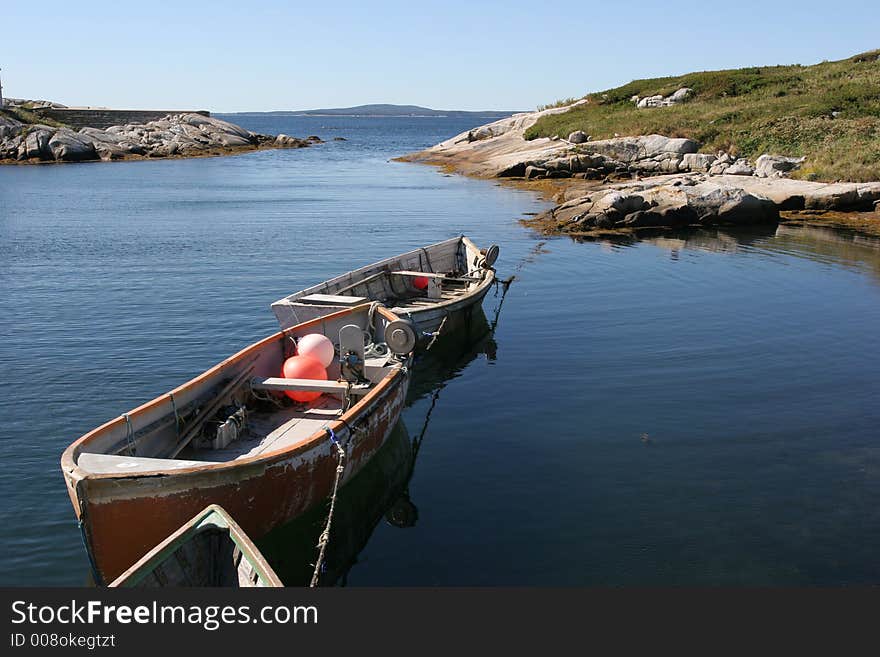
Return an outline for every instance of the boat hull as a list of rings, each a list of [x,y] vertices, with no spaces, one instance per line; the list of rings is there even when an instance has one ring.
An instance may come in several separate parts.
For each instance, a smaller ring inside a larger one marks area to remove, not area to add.
[[[494,280],[494,276],[489,282],[475,293],[447,305],[441,305],[416,311],[408,311],[402,308],[391,309],[396,314],[411,321],[416,329],[420,346],[424,346],[424,343],[430,341],[432,334],[440,330],[442,325],[442,333],[446,333],[464,325],[469,321],[470,313],[474,307],[482,303]]]
[[[139,476],[97,477],[82,476],[77,470],[65,471],[65,479],[80,522],[95,573],[101,584],[116,578],[157,544],[209,504],[219,504],[238,520],[242,529],[256,541],[274,528],[294,519],[331,495],[338,459],[337,454],[329,439],[239,465],[232,461],[227,467],[185,470],[175,473]],[[374,396],[359,403],[352,418],[336,430],[336,436],[346,449],[343,483],[355,475],[379,449],[391,433],[403,409],[410,378],[408,370],[404,368],[381,383]]]

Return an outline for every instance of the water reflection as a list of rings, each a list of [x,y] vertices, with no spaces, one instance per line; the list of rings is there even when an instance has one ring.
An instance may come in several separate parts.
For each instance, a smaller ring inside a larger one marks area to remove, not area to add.
[[[491,324],[482,307],[478,306],[468,309],[468,315],[455,330],[439,337],[428,351],[418,356],[414,365],[413,376],[407,400],[408,407],[441,387],[453,379],[471,362],[482,354],[491,362],[497,358],[497,345],[494,339],[494,330],[503,302],[506,289],[497,296]],[[493,298],[487,297],[487,305]]]
[[[345,583],[346,575],[387,510],[392,507],[405,488],[412,471],[413,461],[413,443],[403,422],[399,422],[384,445],[361,471],[340,490],[335,507],[330,540],[327,546],[323,571],[318,582],[322,586]],[[303,516],[275,530],[258,542],[258,546],[286,586],[307,586],[311,579],[317,554],[317,541],[326,521],[327,504],[320,504]]]
[[[836,264],[858,271],[870,271],[880,280],[880,238],[850,231],[814,226],[782,225],[778,226],[774,240],[768,241],[765,248],[830,264]]]
[[[745,251],[762,252],[767,255],[781,255],[802,258],[821,263],[840,266],[857,271],[868,271],[880,279],[880,238],[837,228],[788,224],[761,225],[738,228],[690,229],[677,230],[645,229],[634,235],[618,235],[595,238],[584,236],[572,236],[572,241],[597,243],[611,251],[646,243],[668,250],[672,261],[680,259],[685,251],[694,250],[713,253],[741,253]]]
[[[412,436],[401,419],[385,444],[360,472],[340,490],[335,507],[330,540],[319,582],[320,586],[345,585],[347,576],[377,526],[383,519],[392,526],[404,529],[414,526],[418,520],[418,506],[410,497],[408,486],[414,470],[418,454],[443,388],[481,354],[491,361],[496,358],[497,346],[492,335],[503,300],[504,290],[498,296],[491,324],[481,306],[472,308],[452,332],[439,337],[429,351],[419,357],[415,365],[407,402],[407,407],[430,396],[431,402],[417,433]],[[261,551],[287,586],[307,586],[311,578],[317,553],[317,541],[326,521],[327,505],[322,503],[303,516],[275,530],[257,543]]]

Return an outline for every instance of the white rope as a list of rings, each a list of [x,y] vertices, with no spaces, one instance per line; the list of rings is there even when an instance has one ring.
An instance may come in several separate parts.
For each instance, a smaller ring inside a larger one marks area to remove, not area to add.
[[[370,340],[372,340],[372,334],[374,318],[376,312],[379,306],[384,305],[378,301],[373,301],[370,305],[368,313],[368,323],[370,334]]]
[[[441,333],[449,316],[450,315],[446,314],[440,324],[438,328],[433,334],[430,341],[425,350],[426,352],[431,349]]]

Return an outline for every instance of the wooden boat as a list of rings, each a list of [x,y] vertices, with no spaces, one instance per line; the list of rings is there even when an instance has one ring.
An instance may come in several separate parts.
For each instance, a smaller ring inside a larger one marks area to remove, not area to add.
[[[384,307],[365,304],[280,331],[246,348],[183,385],[85,434],[66,449],[60,463],[98,584],[114,579],[180,526],[209,504],[219,504],[240,521],[242,528],[256,540],[275,527],[294,518],[329,496],[339,458],[330,438],[339,441],[346,453],[342,484],[355,474],[383,444],[397,421],[406,398],[415,335],[411,326]],[[328,368],[328,381],[278,378],[284,360],[293,353],[297,337],[321,332],[333,341],[341,360]],[[292,390],[323,392],[321,398],[307,404],[295,404],[280,392]],[[381,341],[391,348],[373,349]]]
[[[240,588],[263,587],[284,587],[281,581],[252,541],[222,507],[211,504],[150,551],[109,585],[111,587],[229,587]]]
[[[368,301],[380,301],[396,314],[413,322],[421,338],[427,338],[442,327],[450,330],[460,317],[460,311],[482,301],[495,279],[494,263],[499,253],[497,245],[481,251],[468,237],[460,236],[371,264],[295,293],[273,303],[271,308],[283,329],[330,313],[339,309]],[[417,277],[428,278],[428,288],[422,291],[414,285]]]

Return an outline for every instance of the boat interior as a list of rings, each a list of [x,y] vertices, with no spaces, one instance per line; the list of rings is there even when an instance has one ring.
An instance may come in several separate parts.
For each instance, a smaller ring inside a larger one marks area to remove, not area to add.
[[[147,588],[162,587],[222,587],[246,588],[282,585],[276,576],[264,561],[253,544],[219,507],[211,506],[151,551],[128,571],[118,578],[111,586]]]
[[[176,470],[249,458],[302,444],[333,421],[345,417],[346,411],[403,363],[406,357],[394,354],[382,338],[398,324],[370,304],[322,318],[305,326],[280,332],[246,349],[183,386],[100,427],[75,444],[74,460],[78,467],[92,474],[119,474]],[[297,339],[312,332],[326,335],[334,344],[337,359],[326,368],[328,380],[288,379],[281,374],[283,362],[295,352]],[[295,402],[287,395],[288,391],[321,392],[318,398],[308,402]]]
[[[366,266],[288,296],[272,304],[272,309],[282,327],[288,327],[324,315],[337,309],[370,301],[379,301],[397,313],[404,314],[467,296],[473,293],[486,282],[492,262],[486,266],[486,256],[468,238],[461,236]]]

